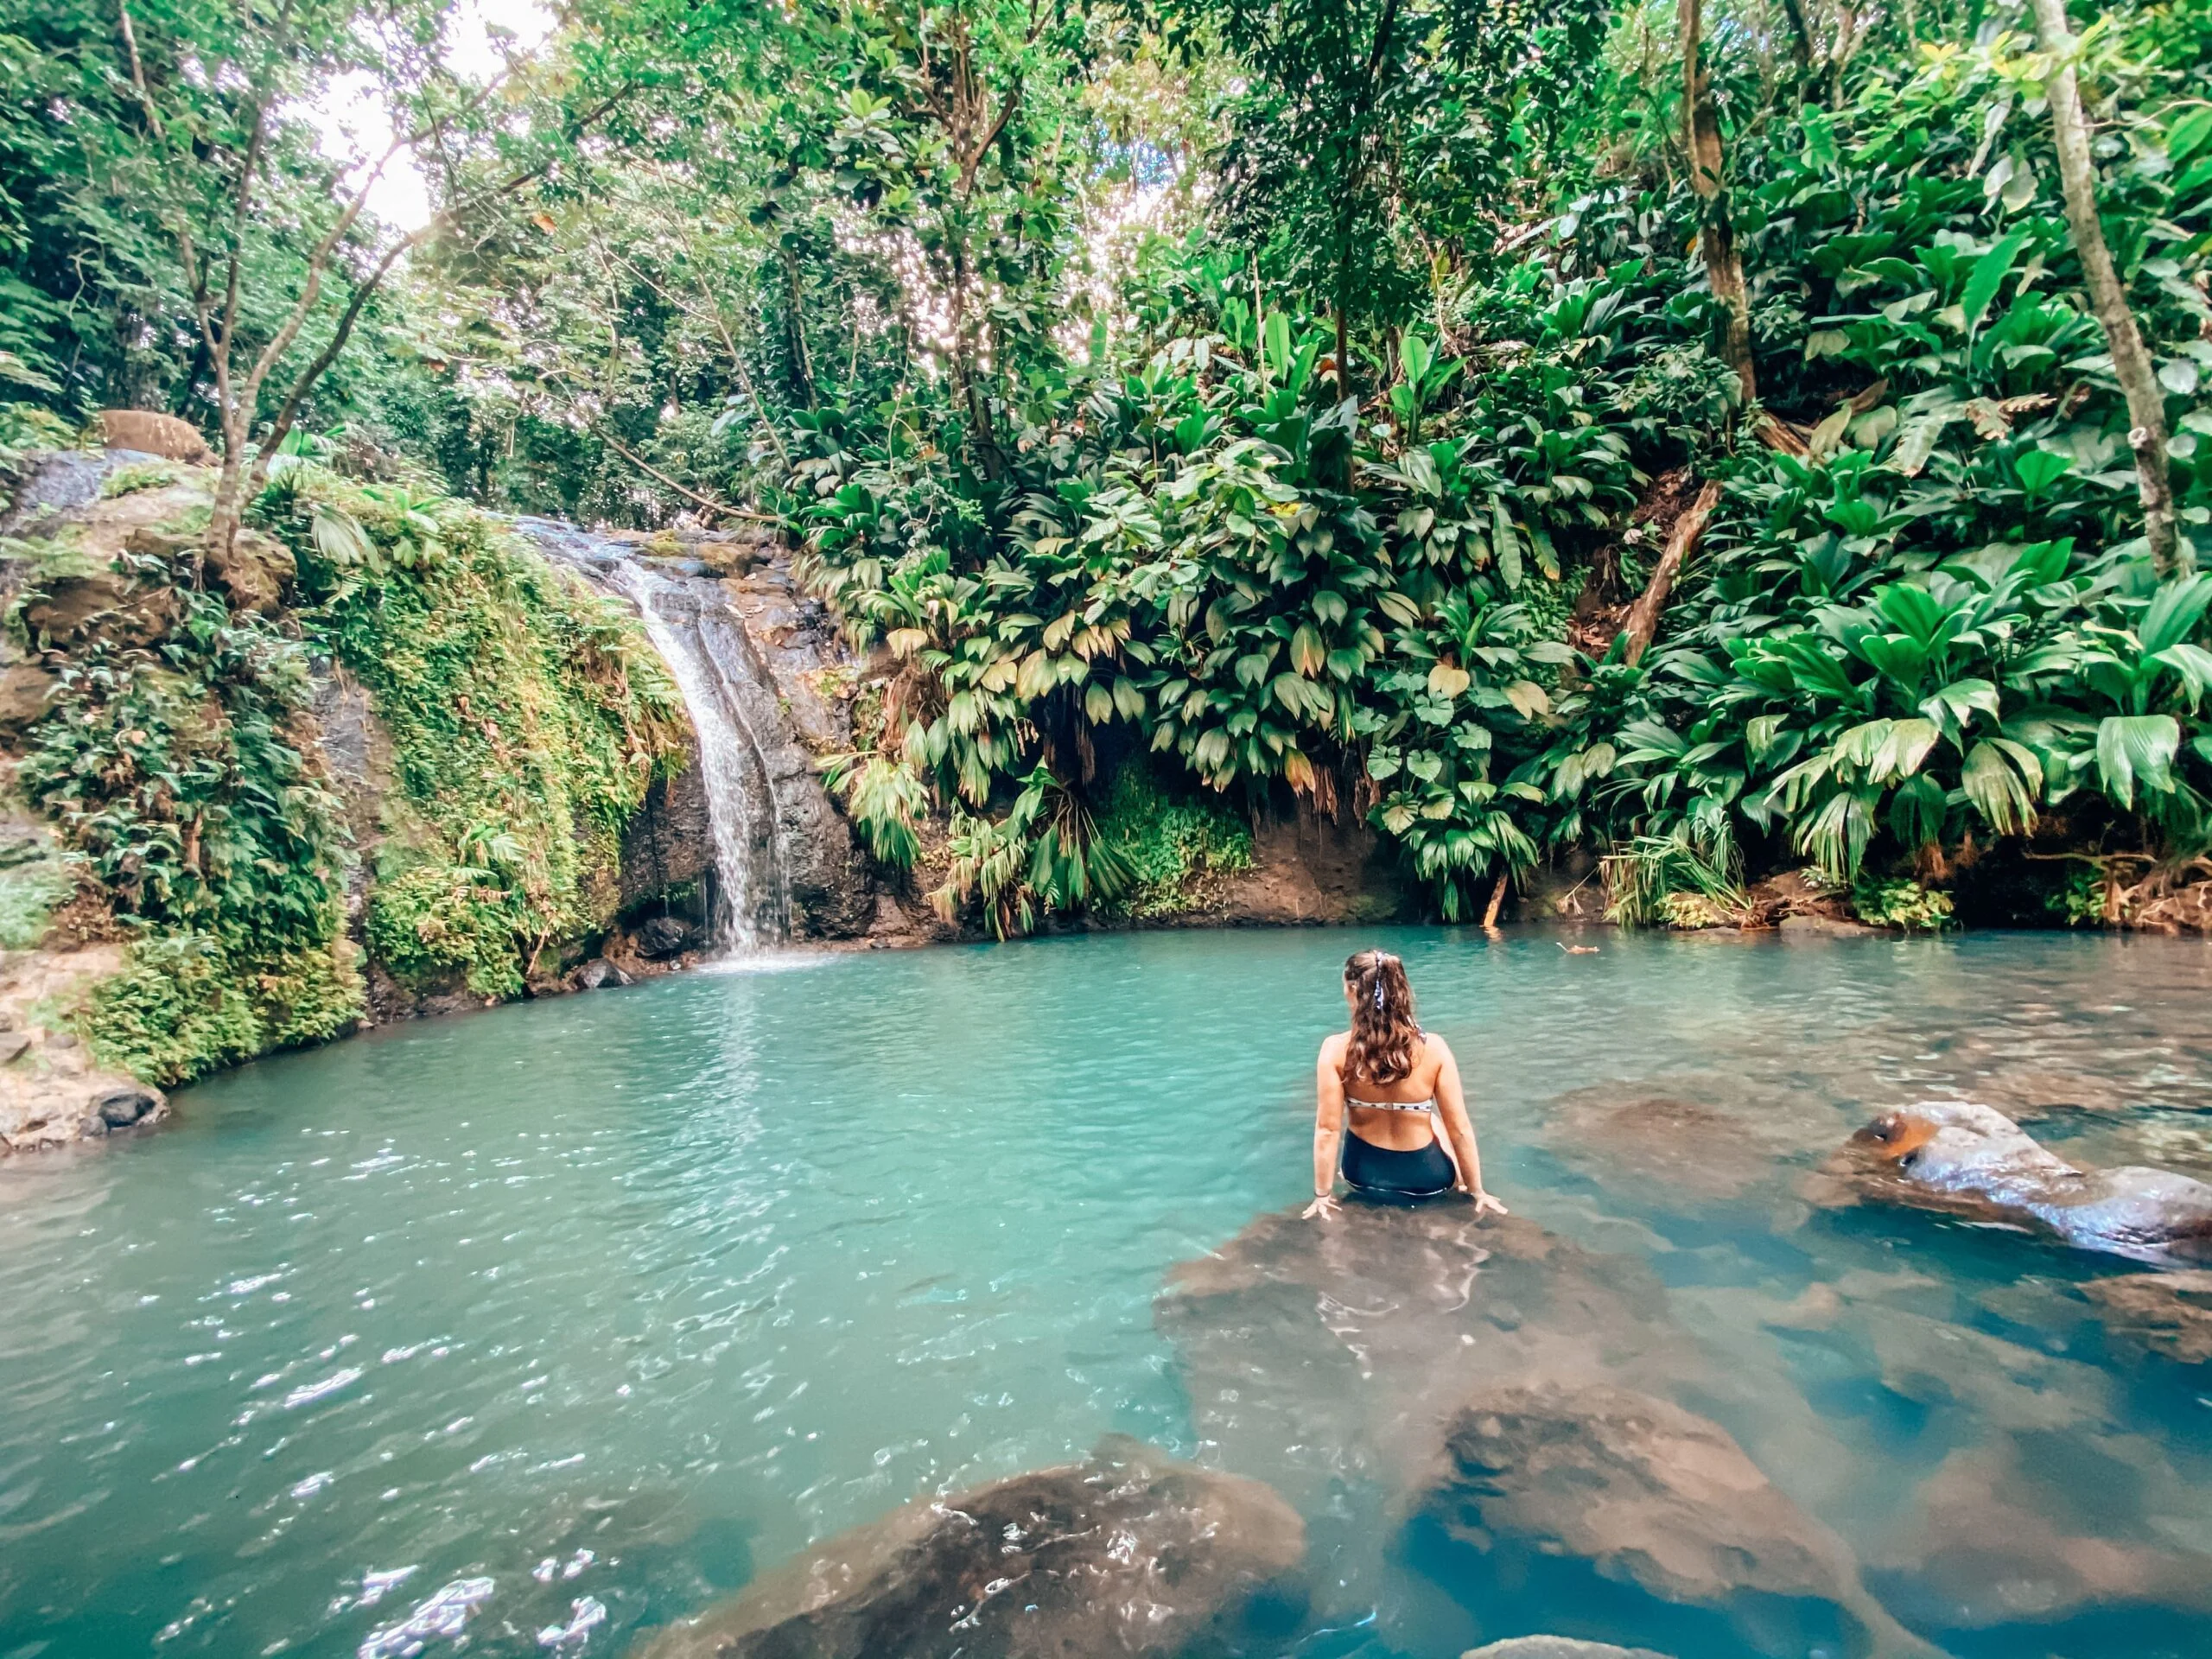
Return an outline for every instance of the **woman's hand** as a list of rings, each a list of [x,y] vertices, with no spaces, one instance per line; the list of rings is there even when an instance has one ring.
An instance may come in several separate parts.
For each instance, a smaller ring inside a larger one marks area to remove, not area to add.
[[[1338,1214],[1339,1207],[1338,1202],[1332,1193],[1322,1193],[1317,1195],[1302,1214],[1302,1219],[1327,1218]]]
[[[1478,1189],[1471,1193],[1475,1205],[1476,1217],[1478,1220],[1483,1215],[1491,1212],[1503,1216],[1510,1213],[1507,1205],[1485,1191]]]

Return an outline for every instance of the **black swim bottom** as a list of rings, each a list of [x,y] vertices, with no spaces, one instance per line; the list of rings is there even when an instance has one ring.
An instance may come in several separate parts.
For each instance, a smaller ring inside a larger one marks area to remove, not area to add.
[[[1354,1188],[1390,1198],[1430,1197],[1450,1190],[1457,1179],[1454,1166],[1437,1140],[1410,1152],[1380,1147],[1346,1130],[1342,1164],[1344,1176]]]

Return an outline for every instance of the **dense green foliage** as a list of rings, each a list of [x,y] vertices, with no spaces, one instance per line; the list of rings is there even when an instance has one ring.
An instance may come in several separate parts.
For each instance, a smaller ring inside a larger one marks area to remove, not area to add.
[[[1938,925],[1954,869],[2029,844],[2179,866],[2212,844],[2209,628],[2212,411],[2210,7],[2139,0],[2103,10],[2073,54],[2094,132],[2086,186],[2155,371],[2181,542],[2173,560],[2145,542],[2147,465],[2061,187],[2052,102],[2061,68],[2018,0],[1842,8],[1812,0],[1529,6],[1517,0],[1192,0],[1147,7],[972,0],[797,7],[584,4],[484,120],[417,25],[389,88],[477,145],[439,186],[449,215],[388,295],[388,351],[334,369],[361,472],[406,450],[482,500],[657,524],[677,513],[769,515],[804,542],[803,572],[889,671],[861,700],[858,747],[830,772],[879,858],[909,865],[944,842],[943,903],[1003,932],[1084,907],[1144,911],[1158,860],[1128,835],[1127,755],[1146,753],[1169,800],[1211,791],[1225,814],[1350,805],[1394,842],[1447,918],[1481,914],[1501,880],[1569,845],[1612,854],[1617,915],[1681,921],[1743,914],[1757,876],[1797,867],[1886,925]],[[582,652],[554,603],[404,490],[371,488],[327,514],[278,480],[336,652],[398,709],[427,836],[388,872],[369,929],[391,960],[502,991],[594,901],[545,837],[574,819],[586,868],[642,761],[635,718],[534,704],[512,673],[628,677]],[[1708,480],[1719,494],[1649,648],[1618,632],[1682,504]],[[51,344],[13,342],[29,404],[73,416]],[[50,121],[19,103],[0,168],[61,167]],[[283,72],[327,74],[365,38],[340,6]],[[88,223],[77,187],[16,209],[24,247]],[[123,180],[115,192],[143,244],[180,211]],[[44,86],[99,54],[22,38]],[[350,514],[402,575],[372,581],[340,528]],[[289,127],[271,177],[309,191],[319,176]],[[480,620],[499,611],[556,620],[499,644]],[[493,684],[531,736],[481,729]],[[109,71],[81,106],[127,127]],[[420,590],[403,548],[431,546],[445,575]],[[175,11],[165,39],[218,29],[213,14]],[[10,278],[55,296],[36,258]]]
[[[1254,842],[1249,823],[1218,803],[1201,798],[1178,800],[1170,796],[1144,764],[1126,764],[1118,770],[1097,823],[1099,837],[1119,854],[1129,874],[1128,888],[1107,906],[1109,912],[1140,918],[1159,918],[1203,911],[1221,880],[1253,867]]]
[[[26,797],[53,817],[80,868],[135,936],[129,970],[100,988],[87,1018],[95,1052],[104,1062],[167,1084],[274,1048],[328,1038],[359,1017],[361,980],[342,934],[343,834],[334,798],[308,758],[310,682],[306,649],[260,615],[181,584],[168,556],[124,551],[115,565],[151,603],[174,603],[180,615],[150,646],[124,630],[94,632],[66,652],[51,715],[35,726],[16,780]],[[19,630],[42,594],[35,584],[13,613]],[[49,585],[76,563],[64,553],[51,559]]]
[[[1680,834],[1726,861],[1741,841],[1852,884],[1872,851],[1941,871],[1946,847],[2023,835],[2056,811],[2074,832],[2193,854],[2207,839],[2196,710],[2212,661],[2198,643],[2212,579],[2157,584],[2130,530],[2134,482],[2096,323],[2084,313],[2032,99],[2039,60],[1993,21],[1979,44],[1866,58],[1828,109],[1800,103],[1797,142],[1756,146],[1733,183],[1767,407],[1803,421],[1804,456],[1746,442],[1690,244],[1695,200],[1649,156],[1631,181],[1592,183],[1546,225],[1547,255],[1438,289],[1449,356],[1416,327],[1384,340],[1392,379],[1356,412],[1315,372],[1332,338],[1324,321],[1248,306],[1235,266],[1198,233],[1136,268],[1122,353],[1068,365],[1065,416],[1026,435],[1002,480],[964,479],[951,452],[893,430],[810,433],[810,549],[826,592],[909,665],[883,745],[936,796],[981,807],[1040,759],[1061,775],[1104,728],[1128,724],[1215,788],[1354,793],[1458,917],[1495,871],[1532,863],[1544,842]],[[2100,47],[2127,138],[2110,143],[2109,194],[2158,231],[2123,249],[2175,407],[2174,473],[2188,532],[2212,545],[2196,443],[2212,419],[2198,402],[2203,226],[2212,182],[2196,168],[2212,122],[2183,73],[2200,38],[2160,10]],[[1567,601],[1611,559],[1633,560],[1623,520],[1655,472],[1692,463],[1729,481],[1704,559],[1649,658],[1586,663],[1558,638]],[[863,820],[911,812],[921,797],[855,768]]]

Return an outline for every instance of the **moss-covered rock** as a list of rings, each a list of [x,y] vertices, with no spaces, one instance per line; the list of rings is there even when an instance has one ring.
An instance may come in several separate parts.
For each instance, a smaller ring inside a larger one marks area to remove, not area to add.
[[[126,490],[76,489],[0,563],[0,591],[10,594],[1,729],[27,810],[52,827],[33,857],[0,843],[0,946],[55,963],[48,1020],[81,1072],[170,1086],[258,1055],[340,1035],[366,1016],[365,968],[403,1008],[447,993],[476,1001],[521,995],[554,967],[598,949],[622,906],[622,835],[653,785],[680,766],[688,729],[674,687],[632,617],[464,505],[396,486],[360,486],[312,466],[282,474],[232,548],[210,556],[201,546],[210,476],[197,468],[168,465]],[[41,1136],[96,1133],[82,1102],[44,1114],[29,1072],[22,1120]]]

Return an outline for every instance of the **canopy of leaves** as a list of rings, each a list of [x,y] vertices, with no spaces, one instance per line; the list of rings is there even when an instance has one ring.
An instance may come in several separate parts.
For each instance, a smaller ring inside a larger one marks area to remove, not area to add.
[[[481,503],[644,524],[747,512],[781,521],[848,630],[891,666],[855,751],[831,772],[880,856],[917,857],[929,817],[951,823],[947,906],[1018,929],[1055,910],[1128,902],[1128,862],[1098,823],[1124,758],[1146,751],[1166,796],[1358,811],[1397,843],[1446,917],[1475,913],[1497,880],[1565,844],[1667,848],[1662,864],[1726,873],[1809,861],[1846,889],[1872,865],[1930,876],[1969,848],[2037,836],[2172,857],[2212,842],[2207,587],[2189,570],[2163,582],[2145,560],[2126,414],[2061,204],[2044,96],[2056,69],[2018,6],[1712,0],[1701,27],[1725,161],[1717,197],[1689,188],[1675,4],[1504,0],[1185,0],[1148,7],[1001,0],[604,7],[586,0],[469,162],[435,181],[449,213],[327,396],[370,467],[426,463]],[[134,154],[105,32],[88,17],[7,41],[29,75],[0,150],[22,323],[12,346],[28,404],[79,413],[122,372],[70,353],[66,265],[136,296],[146,399],[190,411],[204,396],[156,194],[79,156]],[[2076,16],[2106,232],[2167,399],[2168,460],[2187,553],[2212,550],[2212,314],[2206,299],[2212,175],[2205,10],[2128,3]],[[1631,665],[1611,642],[1690,478],[1725,486],[1649,652]],[[1698,238],[1725,211],[1743,267],[1759,399],[1746,409]],[[306,200],[326,165],[294,134],[275,173]],[[96,144],[56,128],[54,99],[124,135]],[[324,217],[255,225],[277,261]],[[391,83],[400,102],[448,86],[428,67]],[[491,162],[529,160],[515,188],[482,189]]]

